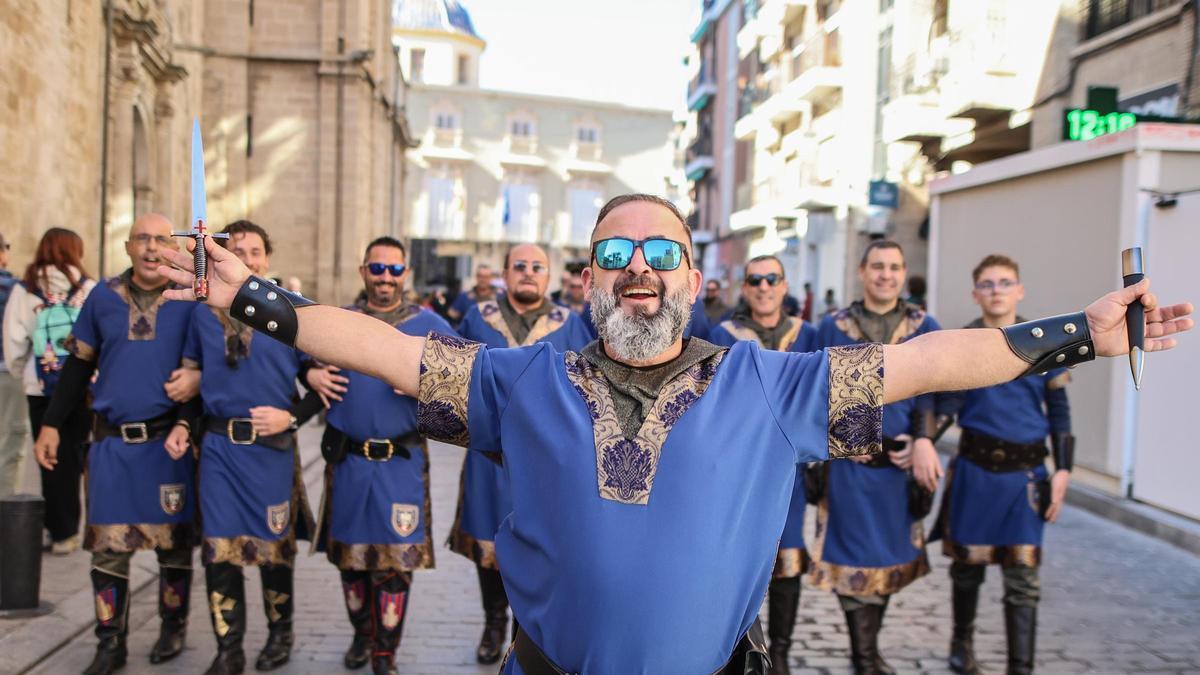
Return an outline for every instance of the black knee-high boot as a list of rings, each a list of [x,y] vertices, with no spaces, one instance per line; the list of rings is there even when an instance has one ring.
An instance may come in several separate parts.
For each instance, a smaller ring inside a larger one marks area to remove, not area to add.
[[[260,570],[262,587],[264,611],[267,615],[269,632],[267,641],[257,657],[255,668],[260,671],[267,671],[275,669],[287,663],[294,640],[292,620],[294,604],[293,571],[291,565],[261,565]]]
[[[791,671],[788,661],[788,654],[792,641],[791,637],[794,629],[801,592],[801,585],[799,577],[771,579],[768,592],[768,620],[769,654],[771,665],[770,675],[789,675]]]
[[[1008,652],[1008,664],[1007,671],[1009,675],[1030,675],[1034,671],[1037,606],[1028,606],[1005,603],[1004,607]]]
[[[245,594],[242,567],[229,563],[212,563],[205,568],[206,583],[210,615],[219,651],[205,675],[236,675],[243,672],[245,665],[243,642],[246,626]]]
[[[372,575],[371,592],[371,607],[374,632],[374,642],[372,652],[372,665],[373,675],[393,675],[397,672],[395,664],[395,655],[401,640],[410,591],[410,577],[408,573],[394,572],[377,572]]]
[[[483,664],[492,664],[498,661],[506,644],[508,613],[508,600],[499,571],[477,567],[485,619],[485,627],[477,651],[477,662]]]
[[[969,675],[977,675],[979,671],[973,648],[973,638],[979,594],[979,587],[974,585],[961,585],[954,582],[952,589],[953,632],[950,645],[949,666],[953,672]]]
[[[125,665],[127,657],[126,643],[128,612],[128,579],[106,573],[98,569],[92,569],[91,576],[94,593],[97,623],[95,633],[99,641],[94,659],[85,671],[83,675],[109,675]]]
[[[353,670],[365,666],[370,660],[372,645],[372,637],[370,572],[344,569],[340,574],[344,599],[349,619],[354,631],[352,642],[344,656],[344,664],[347,669]]]
[[[159,567],[159,592],[158,603],[161,622],[160,635],[150,654],[151,663],[158,664],[174,658],[181,652],[184,646],[188,619],[192,572],[191,568]]]
[[[845,611],[851,647],[851,656],[853,669],[856,675],[891,675],[895,672],[880,654],[878,647],[878,635],[881,629],[888,599],[885,595],[884,604],[880,605],[876,604],[864,605]]]

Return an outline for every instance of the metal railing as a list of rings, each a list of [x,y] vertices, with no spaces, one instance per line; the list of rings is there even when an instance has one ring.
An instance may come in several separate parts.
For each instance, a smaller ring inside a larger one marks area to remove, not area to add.
[[[699,133],[701,134],[693,143],[688,146],[686,153],[686,163],[689,164],[701,157],[712,157],[712,141],[711,136],[706,128],[702,128]]]
[[[827,33],[821,31],[811,37],[803,43],[803,49],[792,57],[791,68],[791,80],[816,67],[840,67],[842,63],[840,51],[840,36],[837,30]]]

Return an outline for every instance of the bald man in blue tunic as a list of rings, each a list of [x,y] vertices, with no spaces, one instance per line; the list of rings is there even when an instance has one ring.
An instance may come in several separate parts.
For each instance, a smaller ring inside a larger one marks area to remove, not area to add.
[[[310,303],[252,275],[235,258],[212,246],[209,303],[230,308],[262,331],[323,361],[377,376],[419,400],[418,422],[428,435],[503,456],[514,505],[496,536],[496,553],[520,631],[503,665],[503,673],[762,673],[768,665],[756,616],[768,586],[799,462],[881,452],[882,405],[932,391],[972,388],[1005,382],[1062,357],[1063,364],[1128,353],[1125,307],[1139,298],[1147,308],[1147,351],[1173,347],[1173,334],[1192,327],[1190,304],[1161,307],[1146,282],[1106,295],[1081,313],[1033,321],[1043,338],[1032,338],[1030,323],[1001,330],[939,331],[896,345],[860,344],[808,353],[766,352],[747,340],[727,349],[681,336],[703,278],[694,265],[689,231],[676,207],[658,196],[635,194],[618,196],[601,209],[592,238],[592,256],[583,276],[601,340],[578,352],[559,353],[551,345],[489,350],[460,338],[407,336],[369,317]],[[163,271],[191,289],[191,257],[180,253],[169,258],[182,269]],[[167,297],[190,300],[191,290],[178,290]]]

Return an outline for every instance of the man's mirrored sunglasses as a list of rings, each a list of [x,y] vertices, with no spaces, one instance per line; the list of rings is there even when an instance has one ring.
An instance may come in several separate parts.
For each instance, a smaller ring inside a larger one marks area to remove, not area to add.
[[[766,274],[751,274],[746,276],[745,281],[750,287],[758,287],[763,281],[767,282],[769,286],[775,286],[784,280],[784,275],[776,273],[770,273]]]
[[[399,277],[406,271],[406,266],[402,264],[367,263],[368,272],[375,276],[382,276],[386,270],[394,277]]]
[[[647,263],[651,268],[660,271],[669,271],[677,269],[683,259],[687,257],[686,247],[679,242],[667,239],[648,239],[637,241],[620,237],[599,240],[594,244],[592,254],[599,267],[606,270],[624,269],[631,263],[635,250],[641,248]]]

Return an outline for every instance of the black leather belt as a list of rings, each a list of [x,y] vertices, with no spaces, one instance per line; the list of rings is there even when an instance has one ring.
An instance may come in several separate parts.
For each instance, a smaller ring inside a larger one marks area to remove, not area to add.
[[[864,465],[871,468],[880,468],[895,467],[895,465],[891,460],[887,452],[896,452],[904,449],[905,443],[892,438],[884,438],[882,441],[883,452],[869,456],[869,461],[865,462]]]
[[[360,455],[371,461],[387,461],[396,456],[408,459],[412,456],[409,448],[420,446],[424,439],[416,431],[384,439],[354,439],[329,424],[322,440],[323,450],[328,445],[328,452],[338,457],[348,454]]]
[[[960,438],[959,450],[960,454],[986,470],[994,472],[1009,472],[1029,469],[1043,464],[1048,452],[1044,443],[1022,444],[998,439],[963,428]]]
[[[760,622],[757,618],[753,625],[737,644],[729,661],[712,675],[764,675],[768,672],[769,662],[765,640]],[[553,663],[522,629],[518,629],[514,639],[513,654],[526,675],[574,675]]]
[[[93,440],[97,442],[110,437],[120,437],[126,444],[142,444],[166,436],[174,425],[177,412],[173,409],[164,414],[149,420],[138,422],[133,422],[116,425],[111,424],[100,414],[95,415],[93,423]]]
[[[225,418],[207,417],[205,424],[205,431],[225,436],[233,445],[245,445],[258,444],[277,450],[290,450],[294,445],[294,434],[290,431],[265,436],[257,434],[253,428],[251,418]]]

